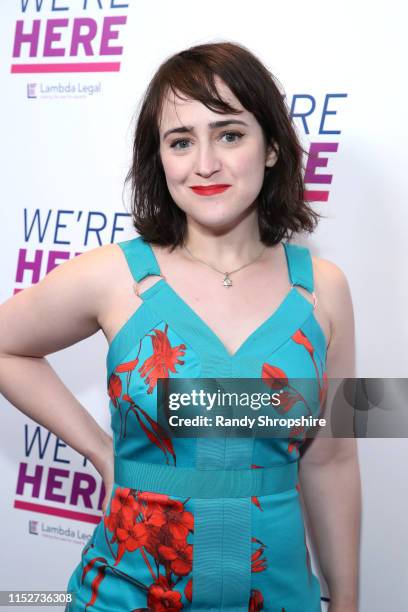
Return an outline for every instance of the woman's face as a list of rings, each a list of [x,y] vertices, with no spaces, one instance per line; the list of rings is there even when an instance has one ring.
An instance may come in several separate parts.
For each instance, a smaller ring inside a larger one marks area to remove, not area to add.
[[[261,190],[264,178],[265,166],[273,166],[278,156],[271,148],[267,150],[262,130],[254,115],[244,108],[223,81],[215,77],[218,91],[222,98],[235,108],[241,110],[240,114],[222,114],[213,112],[196,100],[182,100],[171,93],[165,98],[159,127],[160,139],[160,153],[169,191],[174,201],[186,214],[188,220],[213,229],[229,228],[247,215]],[[228,186],[224,191],[205,191],[191,188],[217,185]]]

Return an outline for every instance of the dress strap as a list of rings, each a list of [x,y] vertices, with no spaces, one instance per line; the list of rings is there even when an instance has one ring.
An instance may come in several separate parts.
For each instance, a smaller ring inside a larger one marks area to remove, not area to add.
[[[152,275],[157,275],[162,276],[157,260],[150,245],[140,236],[129,240],[118,242],[117,245],[122,249],[133,277],[138,283],[147,276]]]
[[[314,290],[314,284],[312,260],[309,248],[299,245],[283,242],[284,246],[288,265],[289,275],[292,285],[300,285],[312,294],[314,301],[314,308],[317,304],[317,299]]]

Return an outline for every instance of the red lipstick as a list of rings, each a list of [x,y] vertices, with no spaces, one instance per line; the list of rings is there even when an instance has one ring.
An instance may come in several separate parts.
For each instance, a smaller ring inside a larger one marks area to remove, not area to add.
[[[200,185],[192,186],[191,187],[195,194],[208,196],[218,194],[223,192],[232,185],[226,184],[215,184],[213,185],[204,186]]]

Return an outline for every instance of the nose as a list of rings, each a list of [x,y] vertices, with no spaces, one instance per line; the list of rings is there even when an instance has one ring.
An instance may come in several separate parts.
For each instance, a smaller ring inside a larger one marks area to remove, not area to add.
[[[221,161],[219,158],[217,153],[214,148],[210,143],[200,144],[202,145],[197,146],[196,152],[195,169],[196,174],[203,177],[208,177],[221,169]]]

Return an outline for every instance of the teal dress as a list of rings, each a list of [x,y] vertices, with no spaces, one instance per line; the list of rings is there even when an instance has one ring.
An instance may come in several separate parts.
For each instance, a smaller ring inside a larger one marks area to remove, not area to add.
[[[262,378],[271,388],[275,379],[311,378],[320,400],[327,390],[325,336],[314,314],[314,305],[295,286],[301,286],[313,293],[312,259],[307,248],[285,242],[284,247],[292,286],[275,312],[250,335],[232,356],[219,338],[162,277],[139,295],[143,302],[113,338],[107,354],[107,386],[114,446],[115,482],[107,509],[82,552],[81,559],[70,578],[67,589],[74,597],[66,611],[120,612],[196,610],[242,612],[262,610],[269,612],[320,612],[320,583],[311,568],[299,495],[298,469],[299,447],[304,443],[307,428],[295,428],[286,438],[222,437],[183,438],[167,435],[157,418],[158,379],[171,378]],[[153,250],[141,237],[119,243],[136,282],[150,275],[161,275]],[[283,408],[302,415],[307,401],[298,401]]]

